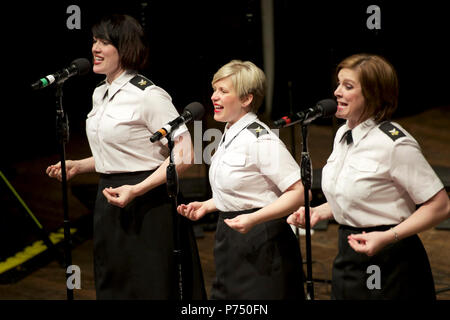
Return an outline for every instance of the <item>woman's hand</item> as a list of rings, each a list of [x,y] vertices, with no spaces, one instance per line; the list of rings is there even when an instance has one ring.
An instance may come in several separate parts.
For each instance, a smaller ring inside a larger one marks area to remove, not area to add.
[[[79,172],[79,168],[77,164],[77,161],[70,160],[66,160],[65,164],[66,166],[66,175],[67,181],[78,174]],[[46,173],[49,177],[59,179],[57,180],[62,181],[62,177],[61,162],[57,163],[46,168]]]
[[[395,239],[395,234],[390,230],[382,232],[377,231],[368,233],[363,232],[362,234],[352,234],[348,236],[348,242],[351,247],[357,252],[366,254],[368,256],[372,256],[379,252],[384,247]]]
[[[208,207],[207,201],[203,202],[192,202],[187,205],[183,204],[179,205],[177,208],[178,213],[193,221],[195,221],[201,218],[209,212]]]
[[[288,216],[287,221],[290,224],[303,229],[305,228],[305,207],[300,207],[297,211]],[[310,208],[310,224],[311,228],[315,226],[319,221],[323,220],[323,219],[320,215],[320,211],[315,208]]]
[[[102,190],[103,194],[106,198],[110,204],[123,208],[129,203],[136,197],[136,195],[134,191],[133,186],[129,185],[125,185],[115,188],[109,187]]]
[[[249,214],[242,214],[231,219],[224,219],[224,222],[231,228],[243,234],[244,234],[250,231],[257,223],[257,222],[254,218],[253,212]]]

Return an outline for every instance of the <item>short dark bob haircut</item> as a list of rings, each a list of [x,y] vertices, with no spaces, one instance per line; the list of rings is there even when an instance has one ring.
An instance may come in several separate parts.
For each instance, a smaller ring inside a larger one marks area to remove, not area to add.
[[[113,14],[103,18],[103,19],[92,27],[92,34],[94,38],[105,40],[111,43],[118,51],[120,59],[121,67],[127,70],[134,70],[139,71],[144,69],[147,67],[148,59],[148,45],[145,33],[142,27],[136,19],[127,15],[117,14]]]

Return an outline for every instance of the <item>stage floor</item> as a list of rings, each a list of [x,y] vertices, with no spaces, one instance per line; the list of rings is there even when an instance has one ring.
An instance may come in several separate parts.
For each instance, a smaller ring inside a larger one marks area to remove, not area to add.
[[[61,191],[60,183],[45,176],[45,167],[59,160],[56,151],[54,155],[35,157],[15,163],[3,172],[46,230],[53,231],[62,227]],[[443,179],[448,179],[450,168],[450,138],[449,131],[450,107],[434,108],[420,114],[396,120],[418,140],[426,157],[432,166],[439,169]],[[66,299],[65,271],[57,261],[53,260],[16,282],[0,284],[0,299]],[[325,230],[316,230],[312,236],[313,275],[316,300],[329,300],[330,296],[331,265],[337,251],[337,224],[329,223]],[[450,300],[450,291],[438,292],[450,287],[450,230],[439,230],[434,228],[420,234],[429,257],[438,294],[437,298],[441,300]],[[72,262],[81,268],[81,289],[74,291],[75,299],[95,300],[92,257],[92,240],[89,228],[76,241],[72,253]],[[84,202],[75,194],[77,190],[91,190],[99,178],[95,173],[77,177],[70,183],[69,210],[71,221],[88,221],[91,215],[89,199]],[[331,149],[333,133],[331,126],[310,125],[309,149],[314,168],[321,168],[325,163]],[[213,247],[214,231],[203,230],[203,235],[197,239],[207,292],[209,293],[214,275]],[[4,195],[8,206],[2,216],[10,215],[12,220],[22,219],[23,224],[16,220],[13,225],[2,226],[5,229],[19,228],[22,230],[10,230],[12,234],[34,232],[28,216],[18,208],[20,204],[11,197]],[[67,159],[77,159],[91,155],[83,134],[75,133],[66,147]],[[184,178],[200,178],[205,177],[207,169],[205,165],[196,165],[186,174]],[[7,239],[2,238],[4,251],[21,245]],[[289,133],[281,130],[281,137],[288,147],[291,145]],[[300,239],[304,259],[306,257],[305,239],[302,235]],[[301,147],[297,146],[296,156],[298,161]],[[2,224],[8,223],[8,218],[2,218]],[[298,128],[294,136],[301,137]],[[207,121],[208,127],[216,125]],[[215,126],[222,129],[224,126]]]

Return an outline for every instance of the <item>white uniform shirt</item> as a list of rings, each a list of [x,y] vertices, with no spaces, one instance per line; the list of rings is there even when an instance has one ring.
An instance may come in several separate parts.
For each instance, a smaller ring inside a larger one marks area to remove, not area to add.
[[[339,128],[335,137],[333,150],[322,172],[322,189],[331,208],[336,221],[340,224],[356,227],[365,227],[397,224],[409,217],[416,208],[416,204],[424,203],[444,187],[442,183],[424,157],[416,140],[397,123],[386,122],[378,125],[370,119],[356,126],[352,131],[353,143],[348,145],[342,137],[349,128],[346,124]]]
[[[284,191],[301,178],[299,166],[288,151],[282,141],[263,123],[259,121],[255,113],[248,113],[228,129],[225,129],[225,136],[215,154],[213,155],[209,173],[209,177],[215,204],[219,211],[239,211],[263,207],[275,201]]]
[[[151,135],[167,123],[179,116],[179,114],[174,106],[168,93],[145,78],[129,72],[124,72],[110,84],[106,81],[97,87],[93,94],[93,110],[87,115],[86,130],[90,146],[95,162],[95,170],[100,173],[113,173],[143,171],[156,169],[168,157],[167,138],[154,143],[149,142]],[[174,138],[183,133],[188,134],[187,128],[184,124],[174,132]]]

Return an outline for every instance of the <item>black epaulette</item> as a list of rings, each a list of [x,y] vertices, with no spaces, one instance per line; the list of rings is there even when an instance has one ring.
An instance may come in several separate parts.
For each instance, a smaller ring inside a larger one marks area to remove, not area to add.
[[[396,127],[390,122],[383,122],[379,127],[379,129],[387,135],[394,141],[402,137],[406,136],[403,132]]]
[[[137,75],[131,79],[130,82],[131,83],[137,87],[143,90],[148,87],[155,84],[152,81],[141,75]]]
[[[258,138],[261,136],[269,133],[265,128],[258,123],[256,122],[255,122],[246,127],[251,132]]]
[[[95,86],[98,87],[99,87],[105,84],[106,82],[106,80],[104,80],[102,81]]]

